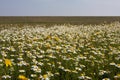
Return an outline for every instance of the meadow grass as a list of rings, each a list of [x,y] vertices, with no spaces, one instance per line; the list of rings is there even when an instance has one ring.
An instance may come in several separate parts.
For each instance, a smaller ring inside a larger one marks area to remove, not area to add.
[[[51,27],[46,27],[42,25],[20,25],[13,25],[10,27],[8,27],[12,25],[3,25],[1,23],[0,32],[0,80],[120,80],[120,23],[118,22],[114,22],[116,23],[97,25],[55,25]]]

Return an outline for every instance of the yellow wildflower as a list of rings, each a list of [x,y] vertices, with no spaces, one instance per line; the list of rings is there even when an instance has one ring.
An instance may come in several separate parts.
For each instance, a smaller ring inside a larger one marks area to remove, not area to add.
[[[18,79],[23,80],[27,80],[29,79],[24,76],[25,75],[20,75],[19,74]]]
[[[82,73],[81,76],[85,76],[85,73]]]
[[[39,38],[35,37],[34,36],[33,41],[37,41],[38,39]]]
[[[47,74],[44,74],[43,77],[45,79],[48,77]]]
[[[114,65],[118,68],[120,68],[120,64],[118,64]]]
[[[118,76],[119,77],[120,77],[120,73],[116,75]]]
[[[118,74],[115,76],[114,75],[115,80],[116,80],[120,79],[120,73]]]
[[[12,64],[11,60],[7,59],[3,59],[5,60],[5,63],[6,67],[11,66],[12,66]]]
[[[47,39],[51,39],[51,36],[49,35],[45,38]]]
[[[46,44],[46,48],[50,48],[51,47],[50,43],[46,43],[45,46]]]
[[[98,35],[102,32],[98,31],[94,34],[97,35]]]
[[[60,40],[60,38],[58,37],[54,37],[55,40],[59,42]]]

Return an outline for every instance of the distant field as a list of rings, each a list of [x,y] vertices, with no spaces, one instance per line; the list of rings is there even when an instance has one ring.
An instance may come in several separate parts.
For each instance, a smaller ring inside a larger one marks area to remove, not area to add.
[[[120,21],[120,17],[119,16],[113,17],[94,17],[96,16],[92,17],[83,17],[77,16],[75,17],[71,16],[73,17],[66,16],[62,16],[60,17],[54,16],[55,17],[51,16],[45,16],[47,17],[43,16],[30,16],[32,17],[28,16],[27,17],[25,16],[20,16],[22,17],[18,16],[0,16],[0,22],[1,24],[6,23],[41,23],[45,24],[43,23],[48,24],[62,24],[66,23],[73,24],[97,24],[106,23],[110,23],[116,21]]]

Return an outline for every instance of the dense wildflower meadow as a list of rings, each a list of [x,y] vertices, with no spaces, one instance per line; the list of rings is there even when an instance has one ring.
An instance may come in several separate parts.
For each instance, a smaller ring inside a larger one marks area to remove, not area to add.
[[[50,27],[46,27],[43,25],[11,25],[0,25],[0,80],[120,80],[120,25],[119,21],[114,23],[109,24],[93,25],[55,25]]]

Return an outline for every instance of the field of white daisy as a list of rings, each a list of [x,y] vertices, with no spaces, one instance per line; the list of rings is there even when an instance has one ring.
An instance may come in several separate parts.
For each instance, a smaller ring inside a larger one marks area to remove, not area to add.
[[[0,25],[0,80],[120,80],[120,25],[119,21],[114,23],[109,24],[93,25],[55,25],[50,27],[46,27],[43,25],[11,25],[12,24],[6,25]]]

